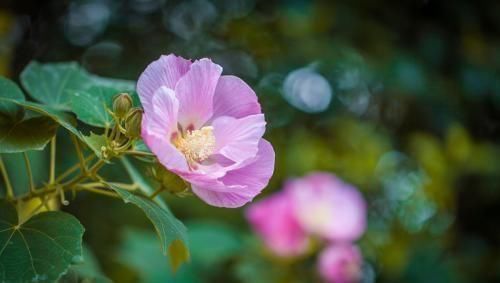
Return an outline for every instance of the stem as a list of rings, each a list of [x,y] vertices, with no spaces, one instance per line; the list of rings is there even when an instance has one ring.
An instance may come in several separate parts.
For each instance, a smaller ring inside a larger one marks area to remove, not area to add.
[[[83,153],[81,149],[80,144],[75,135],[71,134],[71,139],[75,147],[79,161],[79,164],[82,172],[86,172],[87,170],[85,159]]]
[[[30,212],[26,218],[24,222],[28,220],[34,216],[42,207],[45,207],[48,211],[49,209],[47,203],[48,199],[51,199],[47,196],[43,196],[39,198],[41,199],[41,203]]]
[[[108,182],[109,184],[114,185],[121,188],[122,189],[130,191],[133,191],[137,189],[138,187],[138,185],[134,183],[135,184],[130,184],[115,182]],[[98,187],[102,186],[102,182],[92,182],[88,183],[81,184],[78,186],[87,187]]]
[[[131,138],[130,140],[129,138],[124,144],[118,147],[114,148],[115,151],[120,151],[124,150],[129,147],[131,146],[132,142]]]
[[[68,176],[79,168],[80,168],[80,163],[78,163],[69,168],[56,179],[55,182],[58,183]],[[87,163],[91,161],[95,158],[95,155],[91,155],[85,159],[84,160],[85,163]]]
[[[27,172],[29,183],[30,192],[33,193],[35,192],[35,188],[31,166],[28,154],[25,152],[23,152],[23,155],[27,171]]]
[[[148,152],[144,152],[131,150],[129,151],[127,151],[123,153],[132,155],[141,156],[147,156],[152,157],[155,155],[153,154]]]
[[[55,171],[56,153],[56,136],[54,136],[51,141],[50,146],[50,167],[49,184],[54,184],[55,182]]]
[[[59,186],[57,190],[60,196],[60,200],[61,204],[67,206],[65,205],[69,205],[69,202],[66,200],[65,195],[65,191],[62,187],[61,189]]]
[[[69,188],[88,178],[96,178],[96,175],[99,170],[106,163],[102,160],[98,160],[90,169],[90,172],[86,173],[84,172],[83,171],[81,175],[75,177],[67,182],[60,185],[64,188]]]
[[[161,187],[153,192],[149,197],[151,199],[153,199],[166,189],[164,186],[161,186]]]
[[[90,169],[90,175],[91,177],[95,177],[95,176],[100,169],[105,165],[105,162],[101,159],[99,159]]]
[[[83,190],[95,193],[112,197],[117,198],[121,198],[115,193],[110,191],[99,189],[92,187],[81,186],[77,186],[76,189],[81,190]]]
[[[4,164],[2,157],[0,155],[0,172],[2,173],[4,181],[6,188],[6,195],[8,199],[10,199],[14,198],[14,194],[12,186],[10,181],[9,176]]]
[[[117,127],[116,129],[116,123],[111,130],[111,132],[109,136],[109,139],[107,140],[114,140],[116,135],[116,131]]]

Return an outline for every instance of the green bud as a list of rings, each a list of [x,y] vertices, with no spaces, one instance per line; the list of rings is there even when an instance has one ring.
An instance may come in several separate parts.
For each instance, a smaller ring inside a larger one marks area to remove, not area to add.
[[[133,104],[132,99],[129,94],[125,93],[120,93],[114,97],[113,104],[113,111],[118,118],[122,118],[128,113],[131,108]]]
[[[138,108],[132,108],[128,113],[125,119],[125,129],[126,131],[125,135],[130,138],[137,138],[140,136],[141,130],[142,115],[143,113],[142,109]]]
[[[179,196],[183,196],[189,193],[189,188],[187,184],[178,176],[169,171],[160,164],[158,163],[152,167],[154,179],[167,191],[171,193]]]

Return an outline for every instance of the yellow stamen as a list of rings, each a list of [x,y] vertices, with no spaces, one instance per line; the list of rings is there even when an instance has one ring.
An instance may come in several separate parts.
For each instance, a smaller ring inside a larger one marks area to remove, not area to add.
[[[176,148],[183,153],[190,164],[192,164],[196,162],[199,163],[205,160],[212,154],[215,149],[215,137],[213,133],[213,127],[209,126],[205,126],[198,130],[189,131],[183,136],[178,136],[174,138],[173,143]]]

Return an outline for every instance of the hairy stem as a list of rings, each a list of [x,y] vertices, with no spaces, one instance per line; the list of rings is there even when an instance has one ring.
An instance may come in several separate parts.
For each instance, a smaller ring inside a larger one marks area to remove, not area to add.
[[[164,186],[161,186],[161,187],[153,192],[149,197],[151,199],[153,199],[166,189]]]
[[[148,156],[152,157],[155,155],[153,154],[148,152],[144,152],[131,150],[130,151],[126,151],[125,154],[128,154],[138,156]]]
[[[0,171],[2,174],[6,188],[6,195],[8,199],[12,199],[14,198],[14,194],[12,186],[10,181],[9,176],[3,161],[2,157],[0,155]]]
[[[122,189],[130,191],[134,191],[138,189],[138,185],[134,183],[134,184],[121,183],[117,182],[106,182],[109,184],[114,185],[121,188]],[[100,187],[102,186],[102,182],[91,182],[87,183],[79,184],[79,186],[88,187]]]
[[[78,169],[80,168],[80,163],[78,163],[74,165],[66,170],[65,172],[58,176],[55,182],[58,183],[70,175]],[[96,157],[95,155],[91,155],[84,159],[85,164],[86,164],[91,161]],[[83,172],[81,173],[86,173],[84,172]]]
[[[54,184],[55,182],[55,173],[56,153],[56,136],[54,136],[51,141],[50,144],[50,165],[49,180],[49,184]]]
[[[88,171],[87,170],[86,161],[84,157],[83,152],[80,146],[80,144],[78,140],[75,135],[71,134],[71,139],[75,147],[75,150],[77,154],[81,171],[84,172]]]
[[[99,189],[95,187],[83,186],[80,185],[76,186],[77,191],[78,190],[83,190],[99,194],[116,198],[120,198],[117,194],[111,191],[102,189]]]
[[[34,193],[35,191],[35,186],[34,184],[32,171],[30,161],[27,152],[23,152],[23,155],[27,172],[29,184],[29,188],[31,193]]]

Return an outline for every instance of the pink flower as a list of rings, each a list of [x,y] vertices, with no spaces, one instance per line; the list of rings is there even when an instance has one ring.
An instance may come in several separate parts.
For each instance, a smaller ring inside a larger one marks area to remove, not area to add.
[[[265,199],[251,205],[246,212],[246,216],[255,232],[262,238],[268,248],[274,253],[279,256],[286,257],[297,256],[303,254],[307,249],[309,245],[309,241],[305,231],[300,226],[295,217],[292,204],[289,195],[284,192],[279,192]]]
[[[341,244],[335,245],[335,244],[326,248],[319,256],[318,269],[319,273],[324,280],[329,283],[348,283],[359,282],[362,276],[361,266],[363,261],[361,253],[356,246],[349,244]]]
[[[221,76],[222,67],[205,58],[193,62],[174,55],[162,56],[147,67],[138,80],[137,90],[145,112],[142,124],[142,136],[145,143],[157,157],[161,164],[191,184],[193,192],[209,204],[221,207],[239,207],[252,200],[267,184],[274,171],[274,151],[270,143],[262,139],[266,123],[255,93],[245,82],[234,76]]]
[[[300,224],[306,231],[329,240],[340,241],[353,241],[359,238],[363,234],[366,224],[366,207],[365,202],[361,194],[353,187],[343,182],[332,174],[326,173],[313,173],[302,178],[293,180],[286,184],[286,190],[290,193],[294,206],[294,211]]]

